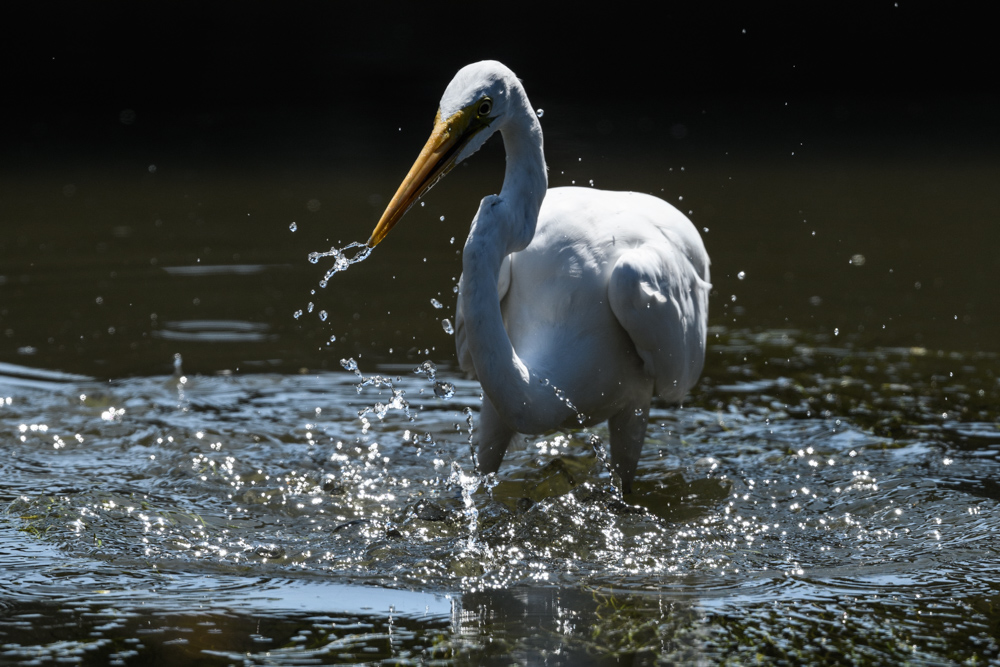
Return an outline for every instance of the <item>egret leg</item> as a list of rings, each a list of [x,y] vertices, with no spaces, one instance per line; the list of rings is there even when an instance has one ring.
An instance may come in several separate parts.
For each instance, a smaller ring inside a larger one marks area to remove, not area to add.
[[[484,395],[480,416],[479,431],[478,460],[481,474],[487,474],[497,472],[510,442],[516,433],[506,425],[499,415],[488,397]]]
[[[649,412],[649,403],[640,408],[630,407],[612,416],[608,421],[610,436],[611,464],[612,470],[620,476],[624,493],[630,493],[645,436]]]

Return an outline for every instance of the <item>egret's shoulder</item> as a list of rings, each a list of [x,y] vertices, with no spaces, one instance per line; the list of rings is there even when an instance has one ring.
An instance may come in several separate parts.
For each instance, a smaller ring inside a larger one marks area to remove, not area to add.
[[[629,191],[615,191],[573,186],[550,188],[543,203],[543,213],[547,210],[552,213],[559,212],[565,215],[577,210],[577,215],[607,220],[613,216],[623,216],[648,217],[661,224],[693,227],[689,220],[673,206],[664,200],[649,194]]]
[[[669,243],[681,248],[703,278],[707,281],[709,259],[700,234],[686,215],[664,200],[652,195],[627,191],[613,191],[582,187],[559,187],[548,190],[540,212],[537,235],[550,239],[571,238],[590,245],[608,243],[619,245],[636,246],[652,243]]]

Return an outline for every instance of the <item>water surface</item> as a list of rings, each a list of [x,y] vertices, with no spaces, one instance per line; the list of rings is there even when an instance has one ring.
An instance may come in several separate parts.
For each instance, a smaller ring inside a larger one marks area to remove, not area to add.
[[[453,367],[453,341],[441,321],[452,316],[463,238],[480,196],[498,190],[503,158],[494,146],[439,185],[369,259],[318,287],[328,265],[308,263],[307,253],[365,238],[412,156],[404,145],[390,167],[355,152],[353,170],[288,161],[207,164],[181,157],[51,164],[0,179],[0,475],[0,655],[5,663],[145,664],[155,656],[170,664],[463,663],[616,664],[623,661],[950,663],[999,660],[1000,554],[997,547],[1000,369],[994,287],[998,272],[997,162],[974,152],[912,155],[884,146],[861,156],[835,150],[716,150],[716,144],[614,144],[580,142],[594,128],[561,125],[558,104],[545,113],[552,185],[583,184],[653,192],[691,213],[714,260],[709,354],[704,375],[681,409],[655,404],[634,494],[621,499],[590,443],[604,428],[527,438],[510,453],[495,481],[475,476],[468,445],[482,390]],[[437,366],[435,379],[414,370],[428,359]],[[353,358],[360,376],[341,365]]]

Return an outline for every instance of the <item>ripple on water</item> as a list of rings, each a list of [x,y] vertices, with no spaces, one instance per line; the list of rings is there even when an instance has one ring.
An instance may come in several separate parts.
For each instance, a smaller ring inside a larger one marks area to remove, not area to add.
[[[788,333],[776,344],[749,335],[724,362],[709,367],[692,403],[680,411],[655,405],[634,495],[620,499],[590,444],[590,432],[606,440],[604,428],[521,439],[495,479],[473,480],[466,411],[479,409],[479,386],[438,367],[380,369],[378,376],[341,373],[141,378],[102,383],[83,378],[44,378],[7,370],[1,380],[0,429],[9,434],[2,462],[4,594],[27,602],[67,597],[75,587],[119,597],[154,589],[174,612],[188,605],[187,590],[212,590],[212,608],[238,606],[258,594],[280,598],[293,582],[330,581],[453,593],[464,611],[447,621],[449,657],[478,650],[472,637],[508,627],[512,654],[542,640],[509,615],[509,596],[542,590],[550,613],[564,613],[561,637],[584,652],[595,650],[583,628],[599,628],[617,650],[686,651],[695,646],[708,655],[737,656],[750,644],[772,659],[826,655],[858,660],[996,657],[990,626],[996,623],[998,498],[990,482],[1000,473],[992,409],[979,403],[978,390],[989,378],[965,378],[967,407],[930,386],[940,358],[894,351],[826,357],[813,346],[796,346]],[[761,368],[740,361],[749,349],[761,359],[781,352],[805,370],[768,379]],[[435,389],[447,381],[451,398]],[[940,417],[945,396],[950,417]],[[415,635],[432,626],[415,623]]]

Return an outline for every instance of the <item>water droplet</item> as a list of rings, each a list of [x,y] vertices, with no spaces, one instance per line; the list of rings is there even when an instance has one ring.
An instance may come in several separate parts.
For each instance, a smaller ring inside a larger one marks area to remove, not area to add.
[[[435,382],[434,389],[435,395],[440,398],[449,399],[455,395],[454,386],[448,382],[439,381]]]
[[[536,110],[536,116],[539,118],[543,117],[544,113],[544,109],[540,108]]]
[[[333,257],[334,261],[334,266],[328,270],[324,277],[319,283],[321,287],[326,287],[328,280],[336,273],[345,270],[351,265],[362,261],[368,257],[373,249],[365,243],[353,242],[342,248],[332,248],[327,252],[313,252],[308,255],[309,262],[315,264],[323,257]],[[348,257],[346,251],[356,248],[360,248],[353,257]]]
[[[336,340],[336,335],[331,335],[329,341],[331,342],[335,342]]]
[[[296,310],[293,314],[294,319],[298,319],[302,316],[303,312],[300,308],[299,310]]]
[[[340,364],[344,369],[352,372],[357,371],[358,367],[356,361],[352,358],[348,359],[341,359]]]
[[[439,309],[443,308],[443,306],[437,299],[433,298],[430,301],[432,305],[435,309]]]
[[[445,332],[450,335],[454,333],[453,327],[449,319],[446,318],[441,321],[442,327]]]
[[[326,321],[328,317],[327,311],[323,310],[321,310],[318,315],[321,321]]]
[[[444,220],[445,222],[445,216],[443,215],[441,216],[440,216],[439,220],[443,222]]]
[[[834,331],[834,335],[837,336],[839,335],[839,328],[835,328]]]
[[[297,230],[297,224],[296,222],[292,222],[289,226],[290,231],[292,232],[296,232]]]
[[[426,375],[430,380],[434,380],[436,376],[436,366],[431,360],[426,360],[417,367],[415,368],[414,372],[419,375]]]
[[[746,276],[746,274],[744,271],[740,271],[737,276],[739,280],[744,280]]]
[[[314,304],[313,302],[309,302],[307,306],[307,312],[312,313],[314,309]]]
[[[866,263],[866,259],[863,254],[858,253],[858,254],[853,255],[849,261],[850,264],[857,266],[862,266]]]

